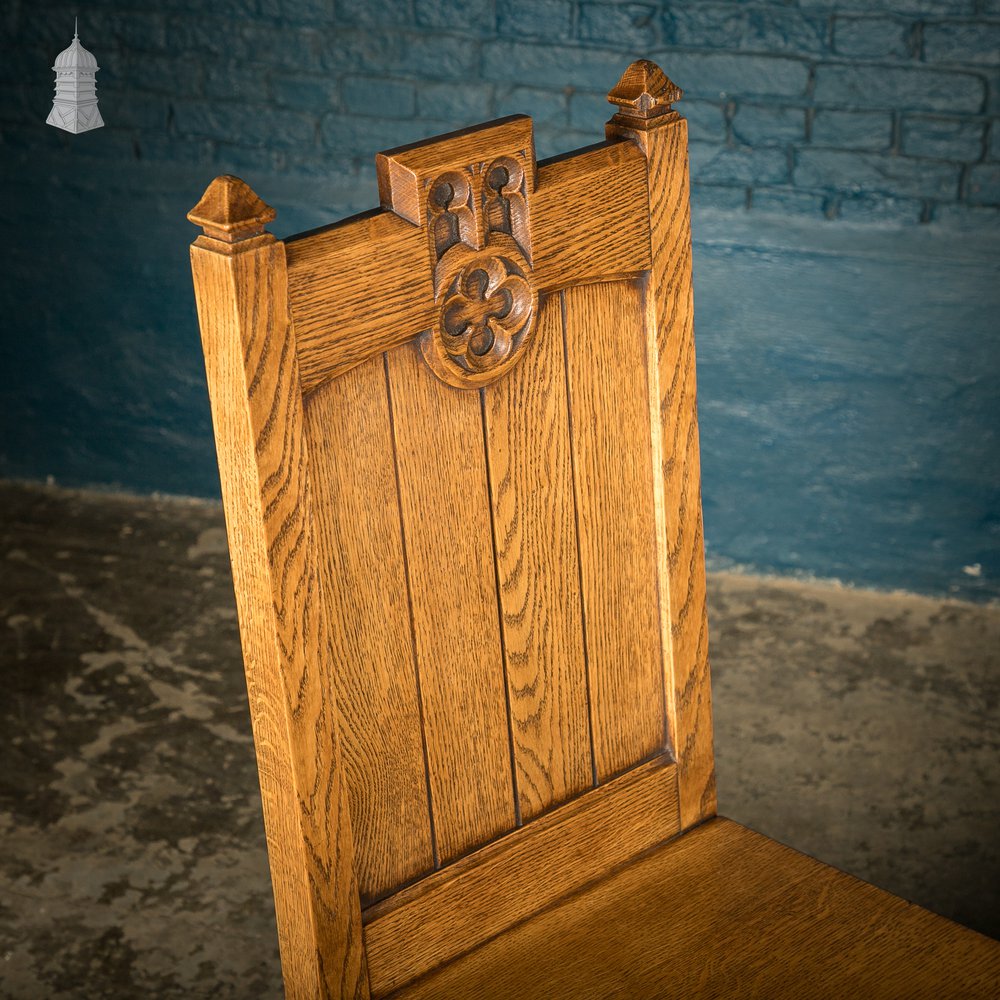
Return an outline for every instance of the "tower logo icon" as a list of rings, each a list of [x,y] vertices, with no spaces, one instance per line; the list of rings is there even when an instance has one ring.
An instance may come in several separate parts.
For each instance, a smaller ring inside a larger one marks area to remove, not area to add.
[[[96,74],[99,68],[95,56],[80,44],[75,20],[73,39],[69,47],[58,55],[52,68],[55,72],[55,98],[46,123],[73,133],[78,133],[102,127],[104,123],[99,110],[96,92]]]

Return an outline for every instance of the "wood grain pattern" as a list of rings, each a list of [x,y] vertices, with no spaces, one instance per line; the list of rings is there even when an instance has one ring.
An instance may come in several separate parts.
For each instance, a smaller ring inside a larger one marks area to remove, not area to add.
[[[398,466],[399,484],[425,730],[433,818],[440,863],[445,863],[517,825],[494,565],[479,393],[448,388],[426,366],[416,345],[410,343],[386,355]]]
[[[435,308],[426,233],[390,212],[373,212],[288,242],[289,302],[294,323],[302,390],[306,393],[374,355],[413,339],[434,322]]]
[[[651,62],[630,67],[609,97],[618,107],[605,143],[533,169],[530,121],[520,116],[396,151],[379,159],[383,210],[282,244],[262,230],[274,211],[236,177],[217,178],[190,216],[206,231],[191,248],[259,767],[287,997],[413,997],[993,997],[1000,994],[1000,946],[726,821],[710,819],[715,809],[696,409],[686,125],[672,106],[681,91]],[[468,279],[469,311],[449,310],[451,338],[517,312],[512,277],[527,283],[539,325],[518,363],[475,391],[446,386],[423,361],[417,339],[439,321],[434,292],[458,295],[455,275]],[[453,270],[455,253],[482,253],[489,246],[521,261],[485,286],[482,273]],[[459,198],[450,169],[472,178]]]
[[[199,201],[186,215],[189,221],[202,227],[204,235],[212,241],[207,247],[223,253],[244,252],[248,249],[247,240],[264,233],[266,225],[276,217],[275,209],[267,204],[242,180],[231,175],[223,175],[211,183]],[[219,244],[230,244],[228,249]],[[273,238],[262,242],[271,242]]]
[[[593,772],[578,567],[560,300],[558,294],[545,302],[532,343],[523,362],[505,378],[483,390],[499,588],[520,815],[524,822],[591,785]]]
[[[464,953],[678,832],[675,766],[663,758],[645,764],[486,847],[382,905],[364,928],[373,994],[381,997],[425,972]]]
[[[636,210],[646,197],[647,169],[645,159],[634,143],[614,141],[539,166],[537,187],[532,198],[532,242],[536,284],[541,292],[633,275],[648,269],[651,258],[648,209]]]
[[[354,872],[351,827],[336,730],[336,709],[322,587],[314,556],[308,464],[302,441],[302,410],[292,332],[288,324],[284,245],[258,236],[249,249],[235,252],[230,245],[201,236],[191,255],[214,421],[257,754],[287,996],[298,998],[367,996],[368,986],[361,941],[360,909]]]
[[[436,176],[472,165],[485,164],[501,156],[521,154],[529,193],[535,186],[535,158],[532,120],[525,115],[514,115],[377,154],[376,166],[381,204],[415,225],[423,226],[427,219],[426,189],[429,182]],[[478,234],[481,245],[482,231]]]
[[[667,668],[666,688],[668,729],[679,767],[682,823],[686,828],[716,813],[716,789],[713,751],[703,530],[700,488],[700,455],[697,420],[690,212],[686,121],[670,111],[638,130],[610,123],[609,134],[633,136],[649,159],[649,208],[653,257],[648,283],[646,327],[650,364],[648,381],[653,446],[661,471],[656,483],[658,566],[663,615],[661,621]],[[662,84],[667,97],[678,91],[675,86],[653,65]]]
[[[602,781],[665,747],[663,659],[661,645],[651,444],[646,383],[646,349],[643,330],[644,302],[635,283],[618,282],[574,288],[564,292],[566,359],[580,553],[580,562],[588,662],[591,719],[597,776]]]
[[[311,469],[318,542],[330,620],[333,673],[340,711],[343,754],[355,839],[355,865],[363,904],[434,868],[426,771],[396,482],[392,435],[383,360],[380,356],[366,362],[306,398],[305,429]]]
[[[302,388],[307,393],[368,358],[406,342],[433,326],[436,314],[426,231],[389,212],[373,212],[288,241],[289,300],[295,328]],[[539,167],[531,205],[531,239],[534,286],[541,291],[639,273],[650,266],[650,254],[645,157],[633,142],[612,142]]]
[[[714,819],[694,829],[605,880],[511,930],[401,992],[399,998],[507,1000],[529,996],[571,1000],[664,1000],[699,997],[799,1000],[858,997],[876,1000],[991,1000],[1000,994],[999,944],[724,819]]]

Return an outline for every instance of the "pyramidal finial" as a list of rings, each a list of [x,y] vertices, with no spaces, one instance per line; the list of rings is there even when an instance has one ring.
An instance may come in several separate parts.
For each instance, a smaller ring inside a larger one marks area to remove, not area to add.
[[[276,217],[276,210],[268,205],[243,181],[235,176],[223,175],[213,180],[199,201],[187,215],[188,221],[202,227],[206,236],[228,243],[235,243],[263,233],[266,224]]]
[[[670,80],[661,68],[650,60],[641,59],[634,62],[628,67],[616,85],[608,94],[608,101],[621,109],[620,113],[630,117],[647,119],[668,113],[672,110],[671,105],[682,97],[683,91]]]

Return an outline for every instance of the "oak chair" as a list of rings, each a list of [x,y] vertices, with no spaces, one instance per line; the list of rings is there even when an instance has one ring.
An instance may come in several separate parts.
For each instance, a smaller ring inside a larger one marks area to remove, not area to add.
[[[682,93],[654,64],[638,61],[608,95],[616,109],[604,142],[536,166],[531,119],[519,115],[378,155],[380,210],[280,242],[263,229],[276,214],[236,177],[217,177],[188,217],[205,230],[190,250],[223,487],[287,996],[296,997],[994,996],[1000,977],[999,945],[716,816],[695,389],[686,121],[671,107]]]

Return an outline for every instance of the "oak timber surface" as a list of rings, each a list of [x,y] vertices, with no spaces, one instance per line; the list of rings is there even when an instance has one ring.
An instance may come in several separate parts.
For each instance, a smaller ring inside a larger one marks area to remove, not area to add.
[[[482,409],[478,394],[456,390],[440,381],[423,361],[416,344],[407,344],[385,355],[397,456],[399,487],[428,764],[431,808],[439,860],[444,863],[516,826],[515,805],[487,481],[483,443]]]
[[[596,774],[601,782],[658,751],[664,744],[664,687],[656,561],[656,541],[649,413],[645,384],[646,354],[641,291],[635,283],[619,281],[573,288],[563,292],[567,386],[578,519],[581,584],[588,655],[589,687]]]
[[[1000,944],[984,937],[720,817],[703,824],[600,883],[502,935],[395,996],[407,998],[625,998],[644,1000],[679,997],[808,1000],[812,998],[993,998],[1000,995]]]
[[[581,792],[592,783],[593,769],[571,459],[560,296],[545,300],[525,361],[504,378],[482,390],[493,508],[498,590],[501,605],[517,791],[522,821],[526,822],[542,811]]]
[[[315,493],[318,554],[331,621],[332,668],[339,699],[339,715],[355,839],[355,861],[362,900],[366,902],[435,867],[413,643],[410,627],[408,582],[405,565],[384,360],[378,355],[326,384],[304,400],[304,424]]]
[[[287,240],[289,308],[294,322],[302,388],[307,393],[373,355],[401,345],[435,324],[435,308],[426,291],[431,278],[427,257],[427,233],[391,212],[375,211]],[[538,172],[538,187],[532,201],[532,259],[537,287],[542,291],[638,273],[650,266],[649,218],[646,203],[646,160],[631,142],[610,143],[543,165]]]
[[[709,672],[699,444],[697,423],[695,353],[686,121],[639,135],[649,157],[650,222],[653,257],[647,285],[647,352],[654,453],[659,456],[657,500],[661,613],[669,665],[665,673],[665,689],[670,732],[680,766],[682,826],[689,826],[716,813]]]
[[[332,727],[337,713],[321,579],[317,564],[297,365],[287,308],[284,247],[265,234],[245,241],[242,252],[230,255],[224,243],[204,237],[190,249],[217,441],[230,547],[273,878],[279,938],[287,998],[297,1000],[321,995],[368,996],[349,810],[339,740]],[[238,185],[223,177],[212,183],[224,194],[241,193]]]
[[[365,947],[373,996],[381,997],[498,935],[672,837],[680,830],[675,764],[660,756],[550,812],[366,911]]]

